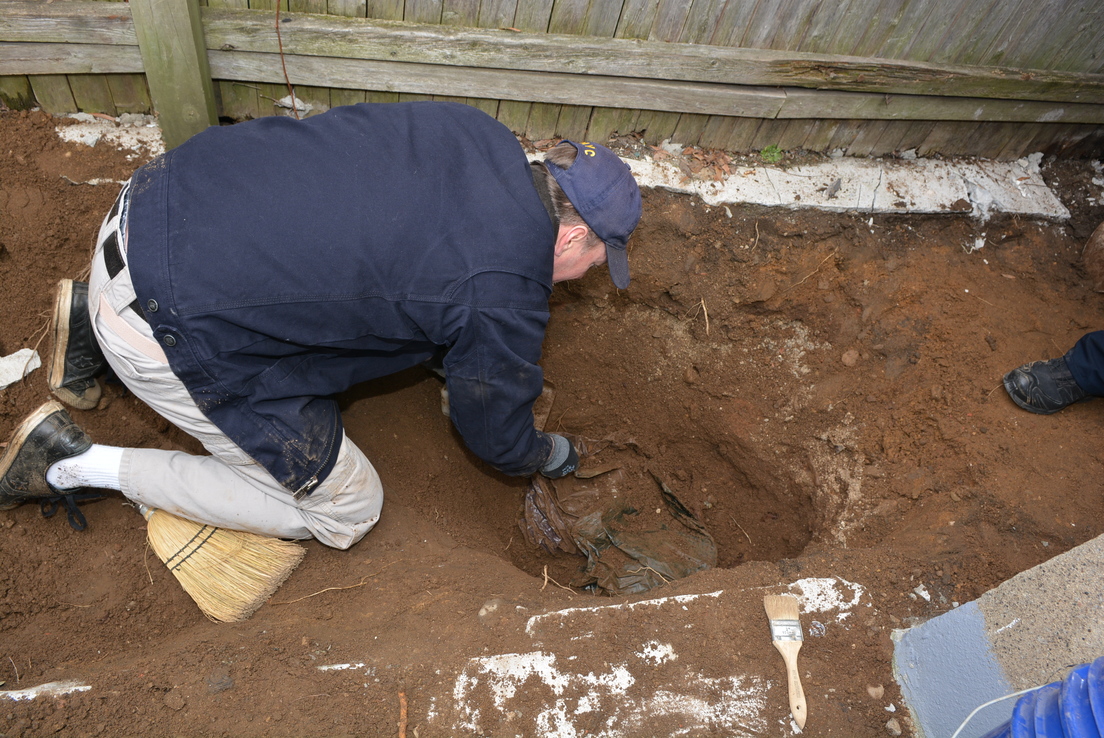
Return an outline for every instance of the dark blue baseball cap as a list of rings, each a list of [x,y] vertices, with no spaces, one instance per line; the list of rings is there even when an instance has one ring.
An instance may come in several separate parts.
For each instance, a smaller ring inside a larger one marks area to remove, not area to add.
[[[575,161],[566,170],[546,160],[546,166],[586,224],[605,243],[609,272],[616,287],[623,289],[628,287],[630,279],[626,247],[629,238],[639,221],[642,213],[642,200],[639,188],[628,165],[609,149],[602,145],[585,142],[580,143],[564,140],[578,151]]]

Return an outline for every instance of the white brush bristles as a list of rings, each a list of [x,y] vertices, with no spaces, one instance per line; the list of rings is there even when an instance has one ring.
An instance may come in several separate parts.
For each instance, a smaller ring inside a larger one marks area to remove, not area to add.
[[[246,619],[269,599],[305,556],[305,549],[296,543],[249,533],[205,525],[142,506],[140,510],[148,522],[148,540],[155,553],[169,569],[207,617],[220,622],[238,622]]]

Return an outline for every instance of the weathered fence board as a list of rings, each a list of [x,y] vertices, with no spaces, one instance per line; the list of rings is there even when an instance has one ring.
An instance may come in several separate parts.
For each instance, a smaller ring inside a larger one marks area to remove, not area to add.
[[[0,101],[14,109],[25,109],[34,103],[34,97],[30,83],[26,76],[0,76]]]
[[[28,78],[35,97],[42,109],[50,113],[66,113],[76,111],[77,107],[65,75],[35,75],[31,74]]]
[[[363,22],[331,16],[297,16],[284,35],[284,51],[288,54],[546,72],[560,72],[701,82],[728,83],[738,79],[742,84],[912,94],[1104,103],[1104,76],[1047,71],[941,66],[850,57],[715,47],[695,44],[670,44],[621,39],[593,39],[553,34],[529,34],[492,30],[456,30],[441,26]],[[254,14],[211,8],[204,16],[204,29],[210,49],[219,49],[228,44],[242,51],[277,53],[278,45],[274,29],[257,24]]]
[[[210,72],[204,47],[198,6],[192,3],[181,3],[176,0],[130,0],[131,8],[143,64],[155,107],[161,114],[161,128],[167,146],[175,146],[206,127],[218,123]]]

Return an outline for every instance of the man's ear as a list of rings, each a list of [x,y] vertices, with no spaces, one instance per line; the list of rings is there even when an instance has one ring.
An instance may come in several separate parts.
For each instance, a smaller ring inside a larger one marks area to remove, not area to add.
[[[585,246],[588,240],[589,233],[589,229],[586,225],[577,224],[570,226],[561,226],[558,235],[554,252],[557,257],[561,256],[571,249],[577,249]]]

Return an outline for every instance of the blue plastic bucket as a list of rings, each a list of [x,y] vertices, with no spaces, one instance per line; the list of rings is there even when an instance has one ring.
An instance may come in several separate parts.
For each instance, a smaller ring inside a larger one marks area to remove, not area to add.
[[[1059,702],[1061,687],[1059,681],[1038,688],[1035,709],[1035,738],[1065,738],[1065,734],[1062,726]]]
[[[1091,706],[1087,679],[1092,664],[1084,664],[1071,671],[1063,681],[1059,699],[1062,722],[1065,738],[1101,738]]]
[[[1099,733],[1104,736],[1104,656],[1095,660],[1090,666],[1087,677],[1087,689],[1092,712]]]
[[[1022,696],[1016,703],[1013,709],[1010,734],[1012,738],[1035,738],[1035,708],[1037,700],[1037,689]]]

